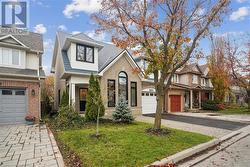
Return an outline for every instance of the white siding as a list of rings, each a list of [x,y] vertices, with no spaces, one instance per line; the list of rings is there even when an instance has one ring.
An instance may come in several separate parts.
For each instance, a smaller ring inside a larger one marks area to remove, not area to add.
[[[71,66],[72,68],[81,69],[89,70],[98,71],[98,48],[94,48],[94,63],[83,62],[81,61],[76,61],[76,43],[71,43],[71,45],[68,50],[67,52],[68,54],[69,60],[71,64]]]
[[[65,80],[60,78],[64,70],[62,59],[61,51],[60,47],[56,48],[58,49],[56,62],[55,67],[55,77],[54,94],[54,102],[55,100],[54,105],[55,109],[58,109],[58,105],[59,105],[58,99],[59,95],[58,96],[58,91],[59,89],[61,93],[61,95],[64,90],[65,90],[66,84]]]
[[[26,68],[28,69],[32,69],[37,70],[39,67],[39,56],[35,54],[27,53],[26,58]]]

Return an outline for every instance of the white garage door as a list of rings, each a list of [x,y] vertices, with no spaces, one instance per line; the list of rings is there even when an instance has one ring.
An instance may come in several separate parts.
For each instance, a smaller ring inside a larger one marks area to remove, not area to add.
[[[142,94],[142,113],[144,114],[148,114],[155,113],[156,111],[156,94],[153,92],[147,92],[143,91]]]
[[[27,97],[25,89],[4,89],[0,88],[0,124],[11,124],[24,123],[27,110]]]

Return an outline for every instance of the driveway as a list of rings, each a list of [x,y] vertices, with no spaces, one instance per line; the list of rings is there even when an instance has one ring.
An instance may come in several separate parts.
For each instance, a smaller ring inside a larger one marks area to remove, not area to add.
[[[197,118],[197,117],[182,116],[170,114],[163,114],[162,119],[162,125],[166,127],[178,129],[193,132],[202,134],[212,136],[216,138],[219,138],[230,133],[235,130],[245,126],[249,124],[235,122],[210,119]],[[154,122],[154,114],[150,114],[148,115],[138,116],[136,117],[136,121],[144,122],[153,124]]]
[[[248,125],[249,124],[244,123],[229,121],[215,119],[207,118],[203,118],[188,116],[179,115],[167,114],[162,114],[162,119],[174,121],[182,122],[190,124],[200,125],[203,126],[216,128],[228,130],[236,130]],[[154,117],[154,114],[148,114],[150,115],[146,115],[144,116]]]
[[[43,166],[58,167],[63,166],[63,162],[62,157],[58,148],[55,141],[52,133],[48,131],[46,125],[34,125],[30,126],[26,125],[0,125],[0,167],[13,166],[22,166],[26,167],[33,166],[31,167],[39,166]]]

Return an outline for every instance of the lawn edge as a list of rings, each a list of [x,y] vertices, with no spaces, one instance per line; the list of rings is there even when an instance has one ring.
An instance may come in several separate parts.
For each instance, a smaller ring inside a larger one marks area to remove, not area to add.
[[[203,151],[207,150],[216,146],[242,133],[242,131],[245,131],[243,130],[249,126],[247,126],[232,132],[222,137],[216,139],[212,139],[212,140],[205,143],[200,144],[182,151],[168,157],[161,159],[163,160],[156,161],[149,165],[145,165],[148,166],[161,166],[169,164],[175,164],[186,159],[190,157],[198,154],[202,152]]]

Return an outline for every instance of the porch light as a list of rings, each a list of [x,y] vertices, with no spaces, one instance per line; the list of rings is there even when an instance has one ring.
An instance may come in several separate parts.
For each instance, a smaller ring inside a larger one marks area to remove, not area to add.
[[[33,96],[35,96],[35,91],[36,90],[32,89],[31,94]]]

